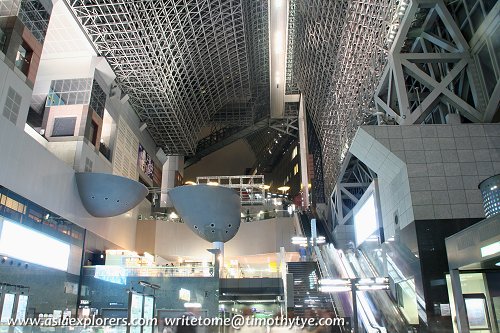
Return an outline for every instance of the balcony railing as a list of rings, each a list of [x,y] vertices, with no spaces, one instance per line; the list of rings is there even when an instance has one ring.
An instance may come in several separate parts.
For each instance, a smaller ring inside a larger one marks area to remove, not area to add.
[[[84,275],[88,277],[92,276],[98,279],[109,281],[125,281],[127,277],[154,277],[158,278],[177,277],[213,277],[213,267],[208,266],[204,267],[192,266],[194,267],[184,266],[161,266],[127,267],[107,265],[99,265],[95,266],[84,266]],[[247,267],[245,268],[224,268],[222,274],[221,278],[278,278],[281,274],[275,270]]]

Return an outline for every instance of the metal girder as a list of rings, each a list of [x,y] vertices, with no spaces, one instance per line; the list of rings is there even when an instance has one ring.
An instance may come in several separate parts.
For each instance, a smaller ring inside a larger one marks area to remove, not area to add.
[[[285,118],[274,123],[275,124],[270,125],[270,127],[281,133],[292,136],[292,137],[297,138],[297,133],[299,129],[298,126],[298,119],[294,117],[295,118]]]
[[[478,77],[477,68],[468,43],[447,7],[442,0],[435,1],[413,0],[400,25],[400,29],[391,49],[390,61],[385,70],[375,94],[375,103],[378,111],[384,115],[379,118],[379,125],[393,120],[398,124],[410,124],[426,122],[435,113],[441,115],[432,119],[444,120],[442,113],[458,113],[474,122],[480,122],[487,119],[485,98]],[[397,103],[393,101],[393,96],[397,96]]]
[[[353,215],[353,208],[376,177],[376,174],[354,156],[348,153],[340,169],[340,174],[337,183],[336,183],[331,197],[333,217],[333,226],[339,225],[343,225],[349,222]]]

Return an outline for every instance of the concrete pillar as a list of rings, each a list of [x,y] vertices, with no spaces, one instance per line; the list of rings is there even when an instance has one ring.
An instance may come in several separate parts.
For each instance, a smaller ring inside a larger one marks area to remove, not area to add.
[[[309,183],[307,166],[308,154],[307,129],[306,123],[305,104],[304,97],[302,94],[300,98],[298,122],[299,132],[300,159],[300,165],[302,188],[302,208],[306,209],[309,205],[309,190],[308,185]]]
[[[162,177],[160,207],[171,207],[173,206],[167,194],[168,190],[175,187],[176,179],[176,171],[183,175],[184,156],[168,156],[162,168]]]
[[[456,316],[456,322],[457,328],[459,333],[470,333],[467,317],[464,298],[462,292],[461,284],[460,279],[460,275],[458,269],[450,269],[450,278],[452,286],[453,295],[454,299]]]
[[[218,269],[219,277],[220,277],[224,278],[223,274],[224,268],[224,243],[222,242],[213,242],[213,248],[219,250],[219,253],[216,258],[215,269],[219,268]]]

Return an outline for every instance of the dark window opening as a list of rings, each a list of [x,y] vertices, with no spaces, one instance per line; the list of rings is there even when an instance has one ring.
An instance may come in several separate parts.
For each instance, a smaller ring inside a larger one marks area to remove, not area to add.
[[[98,126],[96,122],[92,120],[91,122],[89,134],[89,139],[94,146],[96,146],[97,142],[97,140]]]
[[[19,47],[16,57],[15,65],[23,74],[27,76],[28,74],[33,52],[26,43],[23,42]]]

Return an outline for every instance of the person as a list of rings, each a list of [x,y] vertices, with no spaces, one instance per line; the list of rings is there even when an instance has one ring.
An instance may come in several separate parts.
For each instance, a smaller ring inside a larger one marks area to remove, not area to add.
[[[196,333],[196,326],[191,324],[191,320],[194,318],[194,314],[191,312],[187,312],[182,315],[182,317],[186,319],[184,320],[180,320],[179,323],[176,328],[176,333]]]
[[[300,257],[300,261],[307,261],[307,256],[306,249],[304,247],[300,247],[299,250]]]

